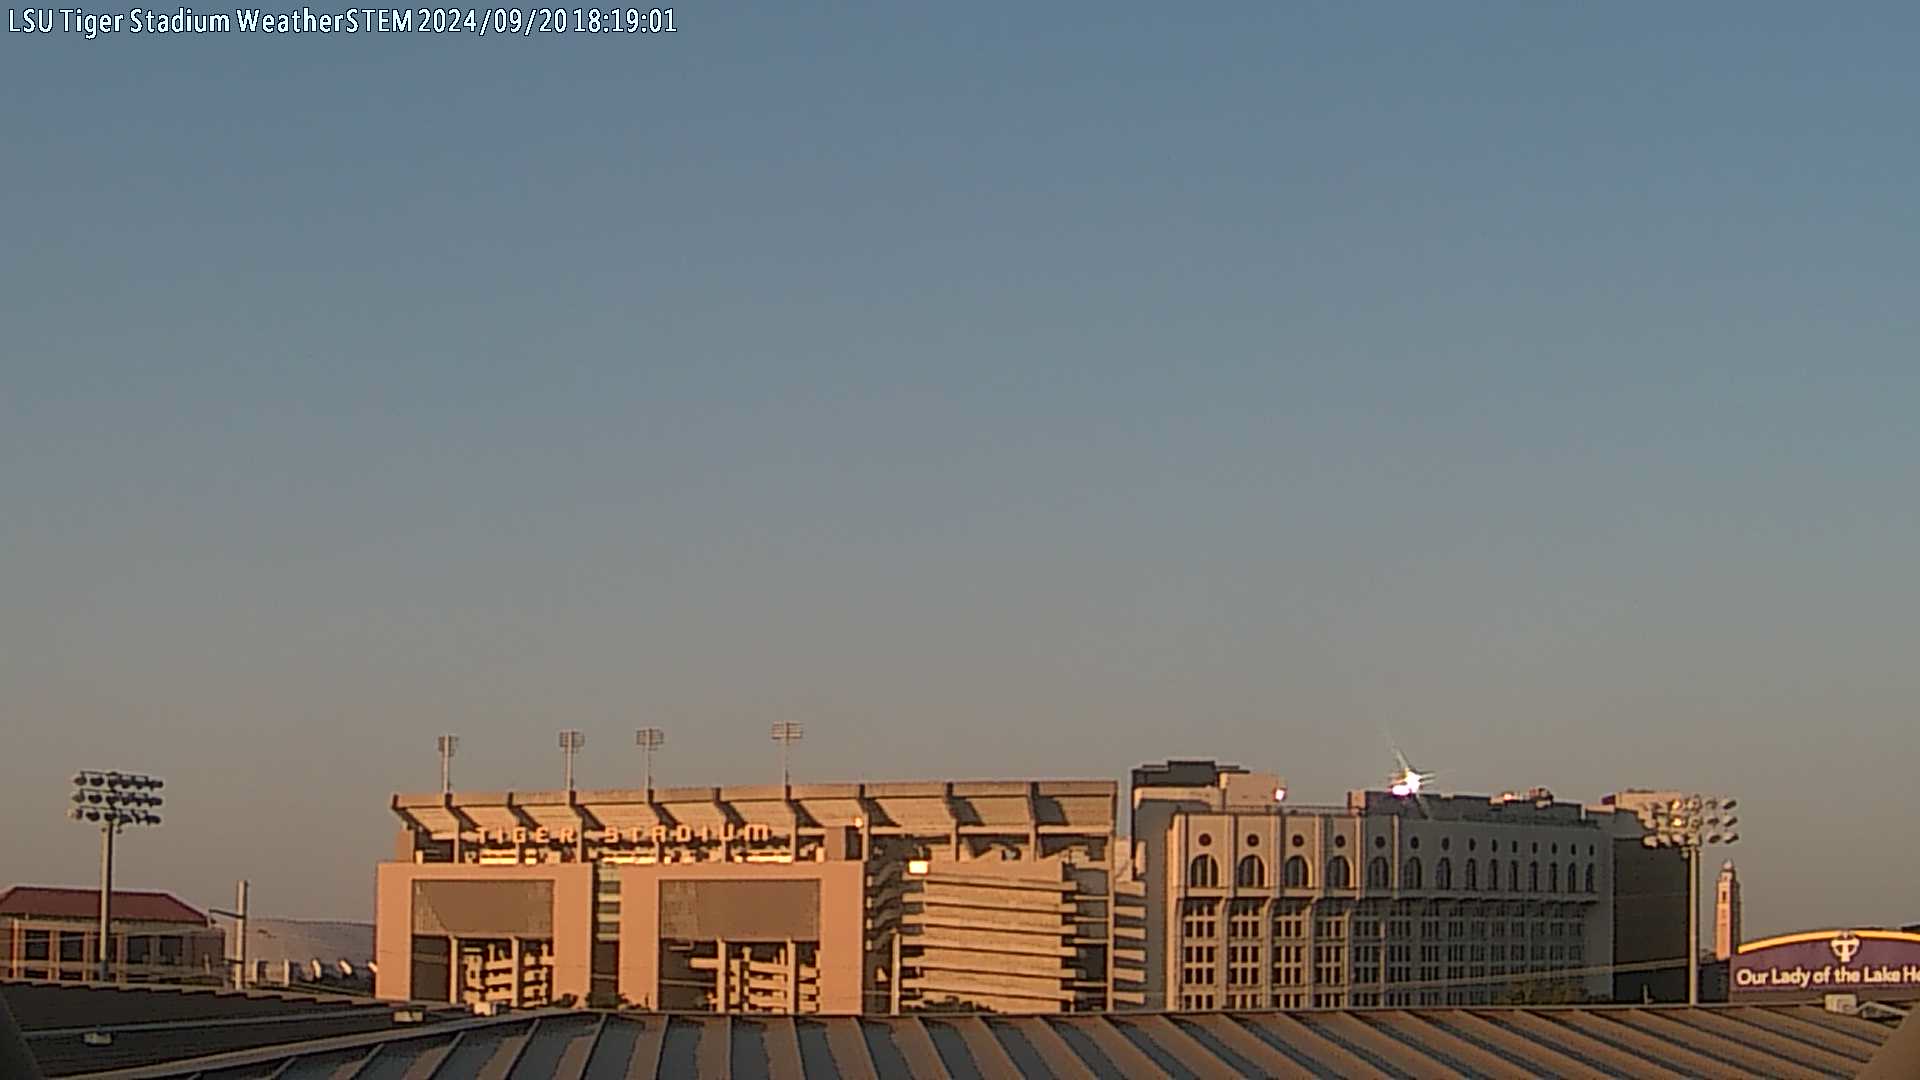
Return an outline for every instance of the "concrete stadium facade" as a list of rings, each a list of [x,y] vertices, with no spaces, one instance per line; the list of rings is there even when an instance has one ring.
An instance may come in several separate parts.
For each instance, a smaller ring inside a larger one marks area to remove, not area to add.
[[[383,997],[522,1007],[570,1000],[663,1009],[787,1013],[888,1013],[952,1009],[1031,1013],[1098,1011],[1136,1003],[1144,964],[1137,889],[1114,863],[1118,786],[1110,781],[920,782],[646,790],[468,793],[395,797],[391,806],[404,825],[395,859],[378,867],[378,993]]]
[[[1353,792],[1345,806],[1295,806],[1275,798],[1279,778],[1198,760],[1135,769],[1126,831],[1119,830],[1119,784],[1097,780],[863,783],[724,788],[460,793],[394,796],[391,807],[403,825],[394,859],[378,867],[377,994],[486,1009],[572,1003],[682,1011],[786,1014],[1045,1013],[1484,1004],[1547,991],[1557,1000],[1605,1001],[1623,996],[1620,972],[1683,966],[1684,951],[1638,930],[1619,934],[1620,912],[1685,930],[1672,856],[1652,867],[1633,814],[1554,800],[1544,792],[1490,798]]]

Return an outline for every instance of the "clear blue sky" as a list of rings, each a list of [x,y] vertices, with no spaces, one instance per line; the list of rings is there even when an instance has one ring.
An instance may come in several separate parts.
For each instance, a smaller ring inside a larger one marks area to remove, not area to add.
[[[557,784],[556,728],[586,730],[585,786],[634,781],[633,727],[666,727],[662,783],[757,783],[778,775],[769,721],[805,721],[799,777],[1108,776],[1167,755],[1213,755],[1282,771],[1306,798],[1382,782],[1390,735],[1456,791],[1546,785],[1578,799],[1629,786],[1692,786],[1744,797],[1750,930],[1920,920],[1920,855],[1852,842],[1911,822],[1920,626],[1915,116],[1920,18],[1909,5],[1000,5],[682,5],[673,38],[0,38],[0,622],[0,879],[88,883],[96,847],[60,815],[72,767],[144,768],[171,780],[168,824],[124,844],[123,880],[217,902],[245,874],[261,907],[286,916],[364,916],[393,831],[386,796],[435,784],[434,734],[459,732],[464,786]]]

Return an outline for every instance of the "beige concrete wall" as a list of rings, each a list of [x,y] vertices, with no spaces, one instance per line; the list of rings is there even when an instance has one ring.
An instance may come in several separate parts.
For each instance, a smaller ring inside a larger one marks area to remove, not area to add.
[[[820,1012],[841,1015],[861,1013],[864,960],[865,865],[857,862],[828,862],[820,863],[764,864],[713,863],[703,864],[625,865],[614,870],[620,882],[621,908],[619,994],[641,1008],[654,1008],[658,1002],[660,882],[668,880],[818,881],[820,894],[818,966]]]
[[[497,881],[552,881],[554,894],[553,933],[554,962],[552,994],[557,998],[569,994],[584,1002],[590,990],[595,901],[594,867],[590,864],[499,865],[388,863],[379,864],[377,871],[375,996],[385,999],[406,1000],[413,997],[412,968],[413,884],[423,880]]]

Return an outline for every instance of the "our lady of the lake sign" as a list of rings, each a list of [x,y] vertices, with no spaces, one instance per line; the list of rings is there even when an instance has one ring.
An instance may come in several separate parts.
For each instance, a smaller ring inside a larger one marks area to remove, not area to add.
[[[1805,932],[1780,936],[1742,944],[1731,961],[1729,975],[1731,994],[1739,998],[1769,997],[1816,998],[1829,993],[1847,993],[1869,1000],[1920,1000],[1920,934],[1876,929]]]

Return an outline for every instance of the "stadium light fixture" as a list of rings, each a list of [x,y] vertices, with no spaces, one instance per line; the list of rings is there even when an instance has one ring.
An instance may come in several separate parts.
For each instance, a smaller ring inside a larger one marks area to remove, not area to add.
[[[1699,1004],[1699,888],[1701,852],[1704,847],[1730,845],[1738,841],[1740,835],[1733,830],[1739,819],[1730,813],[1739,803],[1736,798],[1692,794],[1642,808],[1639,815],[1645,831],[1642,842],[1648,848],[1677,848],[1683,852],[1687,860],[1688,932],[1688,1003],[1694,1007]]]
[[[642,749],[646,764],[646,791],[651,802],[653,787],[653,765],[655,752],[665,743],[665,731],[656,727],[645,727],[637,730],[635,734],[636,745]]]
[[[804,738],[804,726],[801,722],[782,721],[773,723],[770,730],[772,740],[781,744],[783,788],[790,788],[790,757],[792,745]]]
[[[565,790],[569,792],[574,791],[574,760],[577,752],[586,745],[585,735],[577,729],[567,729],[560,732],[558,743],[563,752],[565,763]]]
[[[163,798],[156,793],[164,787],[164,782],[150,776],[118,772],[82,771],[74,775],[69,818],[100,827],[102,837],[101,882],[97,944],[97,978],[103,982],[111,981],[110,939],[114,838],[121,829],[136,826],[156,826],[162,823],[157,811],[163,804]]]
[[[437,737],[437,748],[440,759],[441,775],[441,790],[443,795],[451,794],[451,761],[457,751],[459,740],[457,736],[452,734],[444,734]]]

